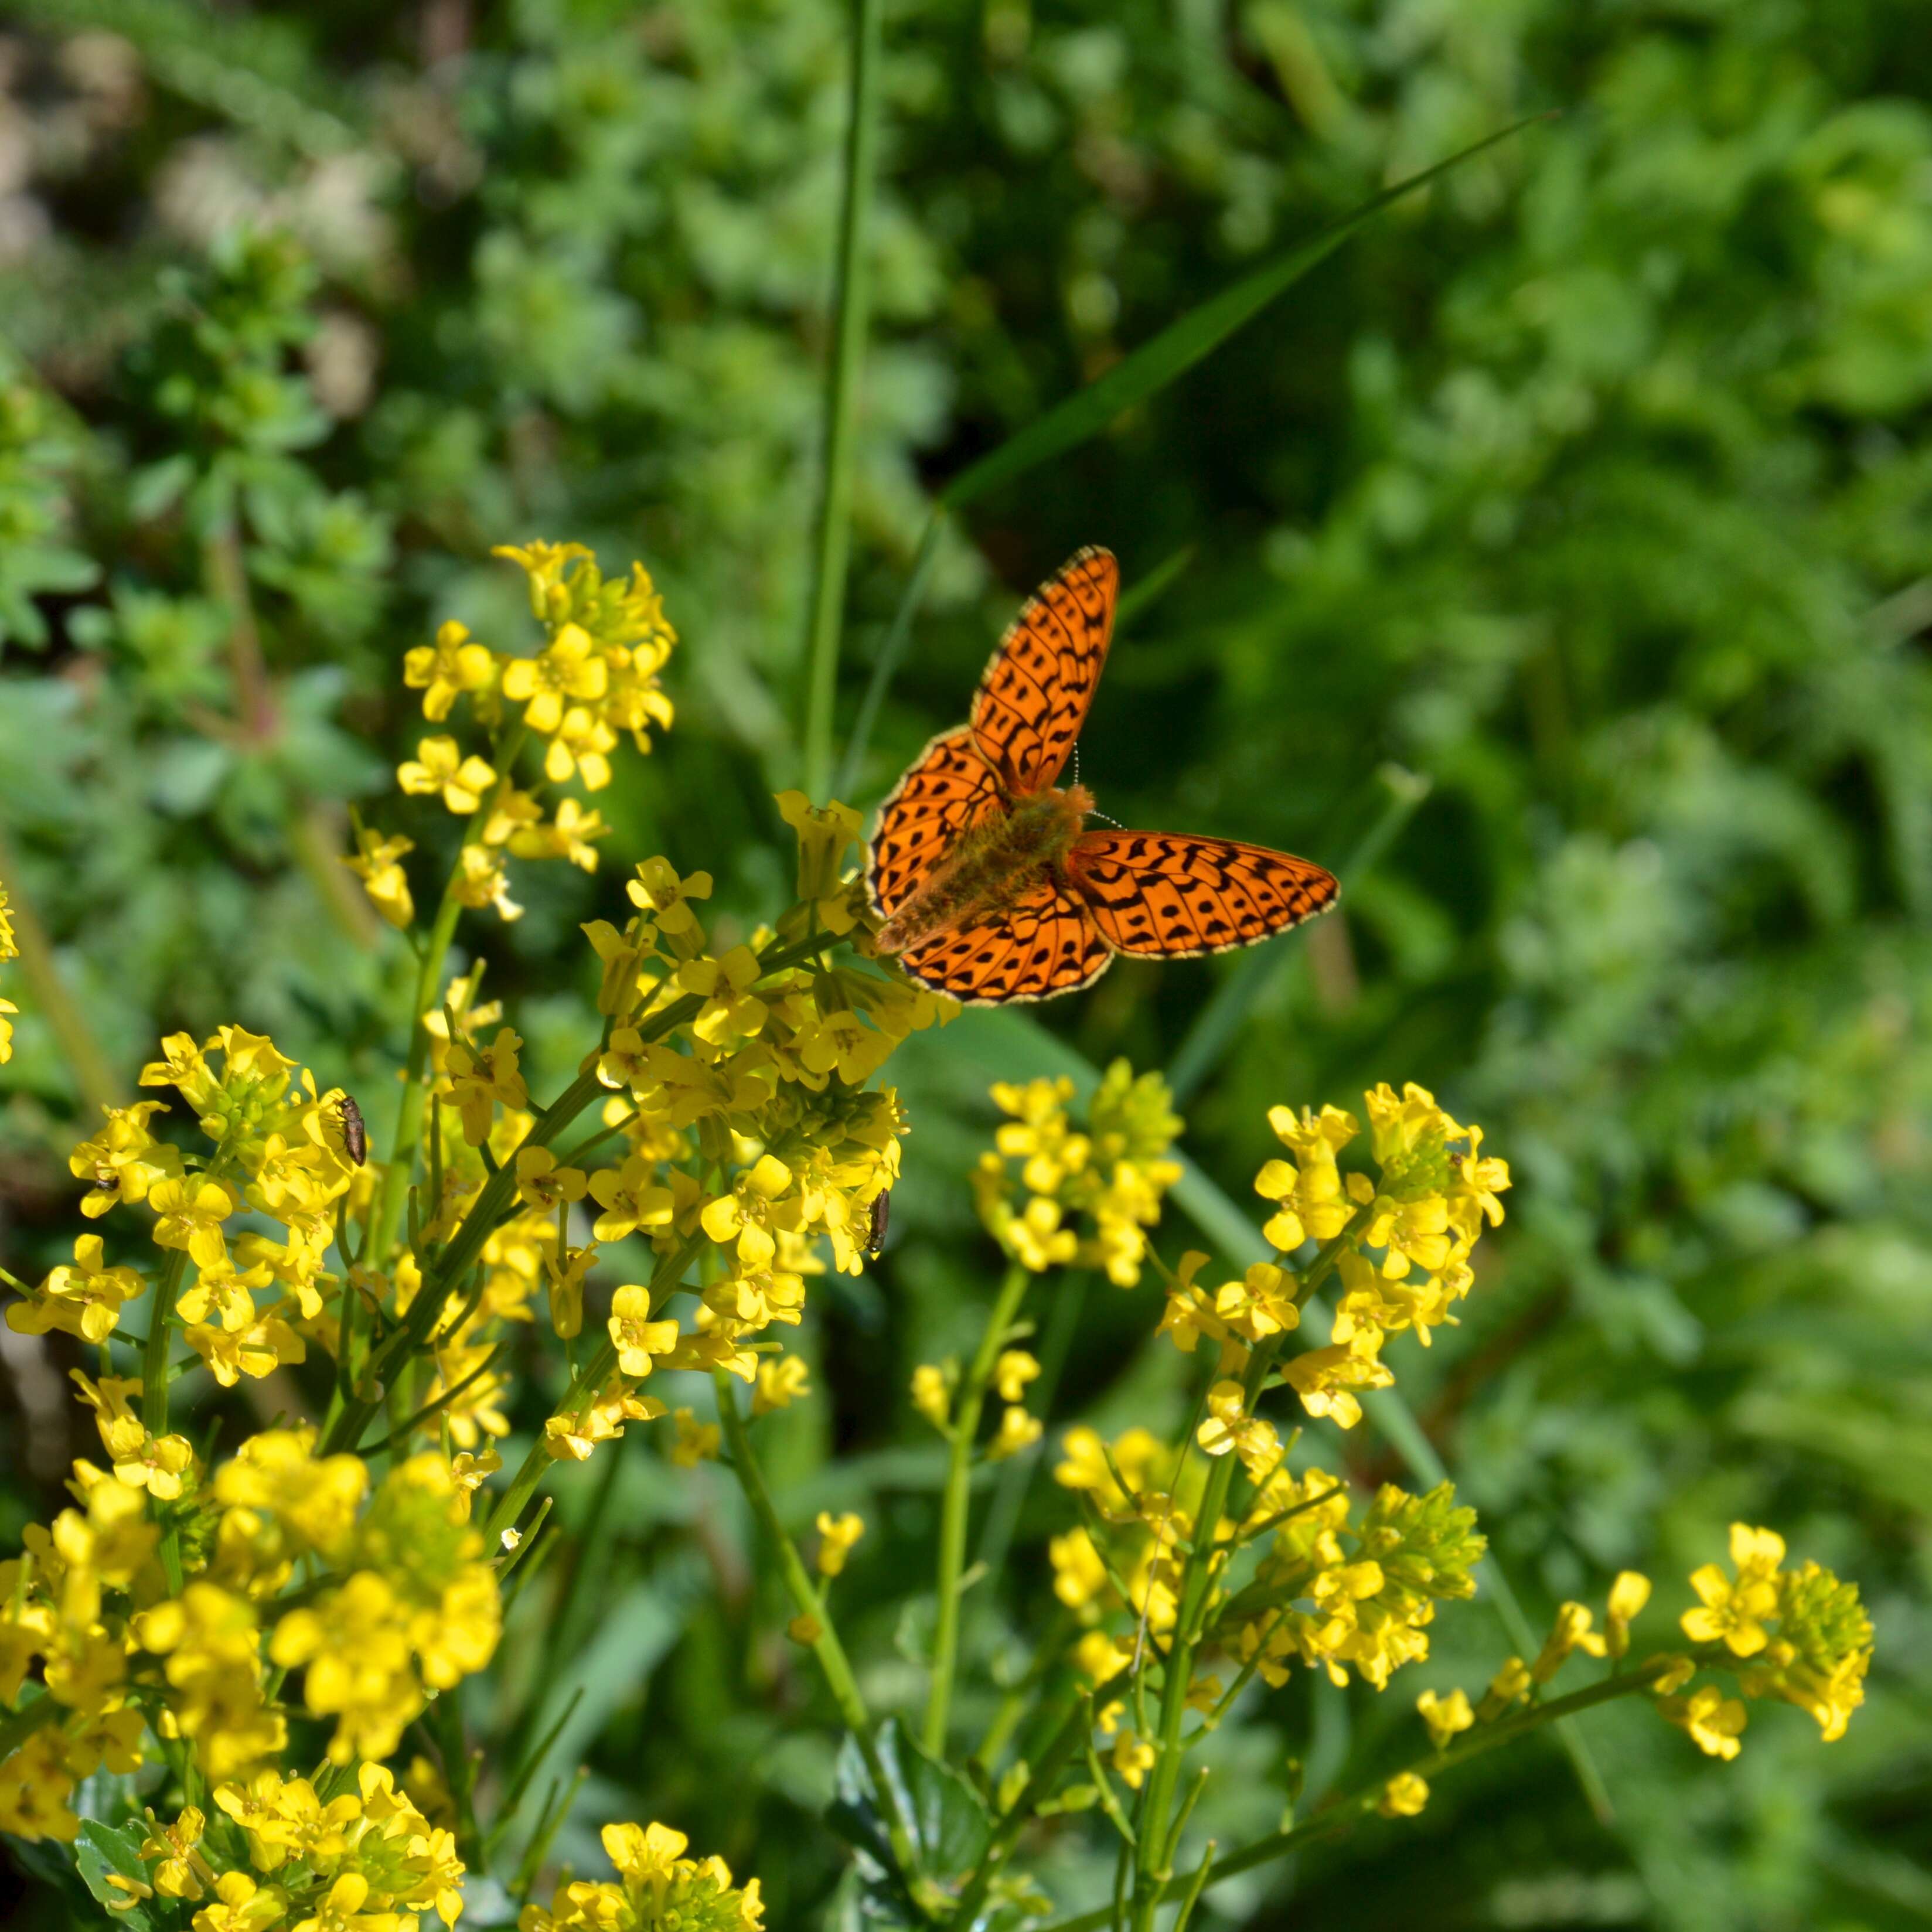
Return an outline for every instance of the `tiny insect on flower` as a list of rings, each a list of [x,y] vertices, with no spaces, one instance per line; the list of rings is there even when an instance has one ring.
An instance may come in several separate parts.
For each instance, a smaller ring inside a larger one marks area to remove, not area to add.
[[[358,1167],[365,1165],[368,1150],[366,1124],[358,1105],[352,1097],[345,1094],[338,1102],[344,1149],[350,1160]]]

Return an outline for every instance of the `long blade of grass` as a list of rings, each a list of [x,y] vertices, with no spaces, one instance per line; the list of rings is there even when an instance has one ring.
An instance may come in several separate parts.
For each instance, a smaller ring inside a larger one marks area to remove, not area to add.
[[[1379,212],[1546,116],[1522,120],[1391,186],[1172,324],[1100,376],[954,478],[938,498],[944,508],[956,509],[1095,436],[1124,412],[1157,394],[1291,287]]]
[[[812,596],[806,644],[806,710],[803,733],[804,784],[808,796],[823,801],[831,774],[833,710],[848,563],[857,397],[868,322],[869,266],[867,249],[876,161],[882,0],[856,0],[852,76],[846,140],[835,302],[835,334],[826,386],[823,470],[815,547]]]
[[[1009,1007],[968,1012],[948,1028],[944,1045],[950,1054],[963,1048],[1005,1078],[1066,1076],[1083,1100],[1099,1085],[1100,1072],[1076,1050],[1025,1014]],[[1186,1156],[1175,1150],[1182,1173],[1171,1190],[1174,1201],[1230,1263],[1240,1268],[1271,1258],[1272,1252],[1248,1214]],[[1432,1487],[1446,1478],[1447,1470],[1425,1432],[1400,1394],[1386,1390],[1364,1392],[1360,1398],[1366,1418],[1420,1483]],[[1478,1566],[1485,1593],[1519,1654],[1533,1655],[1540,1644],[1509,1582],[1492,1556]],[[1616,1817],[1605,1782],[1583,1737],[1573,1723],[1565,1719],[1553,1726],[1594,1816],[1608,1828]],[[1302,1329],[1317,1343],[1324,1340],[1332,1315],[1318,1296],[1307,1304]]]
[[[909,577],[872,671],[834,781],[833,796],[847,800],[861,776],[862,761],[884,699],[909,640],[911,625],[935,558],[945,513],[936,506],[925,526]]]
[[[910,578],[902,594],[839,767],[837,790],[844,796],[858,778],[878,711],[905,647],[922,592],[931,554],[945,514],[1096,435],[1124,411],[1149,399],[1205,356],[1293,285],[1380,211],[1546,116],[1531,116],[1389,188],[1265,266],[1185,314],[1087,387],[1078,391],[952,479],[938,499]]]
[[[1178,1103],[1189,1100],[1224,1057],[1250,1012],[1261,1002],[1295,956],[1295,934],[1290,932],[1247,951],[1202,1010],[1174,1057],[1166,1077]],[[1377,820],[1338,872],[1345,892],[1370,872],[1392,844],[1430,789],[1430,780],[1393,764],[1384,766],[1376,775],[1389,794]]]

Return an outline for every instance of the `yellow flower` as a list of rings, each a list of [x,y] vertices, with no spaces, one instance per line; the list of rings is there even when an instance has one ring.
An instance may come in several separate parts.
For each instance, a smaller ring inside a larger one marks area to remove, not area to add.
[[[1294,1300],[1295,1283],[1284,1270],[1270,1263],[1250,1265],[1240,1282],[1228,1283],[1218,1290],[1214,1298],[1214,1314],[1223,1324],[1256,1343],[1299,1327],[1300,1311]]]
[[[712,879],[708,873],[698,872],[681,879],[667,860],[657,856],[638,864],[636,878],[627,885],[627,893],[633,904],[650,915],[660,933],[678,938],[696,931],[698,923],[688,902],[694,899],[708,899],[712,893]]]
[[[1283,1371],[1284,1378],[1294,1388],[1306,1412],[1316,1418],[1330,1417],[1344,1430],[1355,1426],[1363,1412],[1353,1390],[1392,1386],[1394,1375],[1379,1360],[1380,1332],[1372,1330],[1352,1336],[1349,1342],[1309,1351],[1289,1360]]]
[[[1278,1460],[1281,1450],[1278,1437],[1270,1422],[1246,1413],[1245,1388],[1238,1380],[1222,1379],[1210,1387],[1207,1399],[1208,1416],[1197,1430],[1196,1442],[1206,1454],[1216,1457],[1235,1450],[1250,1474],[1258,1478]]]
[[[139,1379],[103,1376],[97,1384],[76,1369],[69,1372],[81,1390],[82,1400],[95,1412],[98,1430],[118,1480],[131,1488],[145,1488],[159,1500],[173,1500],[182,1494],[184,1476],[193,1466],[193,1451],[186,1438],[176,1434],[155,1438],[130,1407],[130,1398],[139,1394],[142,1386]]]
[[[1111,1760],[1115,1770],[1131,1789],[1138,1790],[1156,1757],[1154,1744],[1144,1740],[1131,1727],[1124,1727],[1115,1741]]]
[[[96,1344],[103,1342],[115,1330],[122,1305],[146,1291],[142,1278],[130,1267],[105,1265],[104,1243],[99,1236],[88,1234],[76,1238],[74,1262],[56,1266],[32,1299],[9,1305],[6,1315],[8,1325],[17,1332],[39,1335],[53,1328]]]
[[[198,1267],[211,1270],[226,1263],[227,1254],[221,1223],[239,1204],[224,1183],[205,1177],[186,1176],[164,1179],[148,1190],[148,1203],[160,1217],[152,1234],[158,1246],[186,1250]]]
[[[823,929],[842,937],[852,929],[856,918],[844,891],[841,871],[846,849],[862,837],[863,822],[859,813],[836,800],[824,808],[814,806],[803,792],[788,790],[775,797],[782,817],[797,836],[799,850],[796,880],[796,897],[811,907],[817,923]]]
[[[749,991],[762,974],[758,958],[748,946],[731,947],[719,960],[701,957],[680,967],[675,977],[682,990],[700,997],[705,1004],[690,1027],[693,1034],[707,1045],[727,1050],[759,1034],[770,1013],[766,1004]]]
[[[1740,1700],[1724,1698],[1718,1686],[1706,1684],[1688,1697],[1660,1698],[1658,1708],[1667,1720],[1685,1730],[1702,1752],[1727,1761],[1736,1758],[1741,1749],[1740,1738],[1748,1720],[1745,1707]]]
[[[549,824],[536,824],[521,828],[510,835],[508,848],[515,856],[531,859],[563,858],[586,872],[596,872],[599,857],[591,841],[608,836],[612,829],[595,808],[585,808],[575,798],[566,797],[558,802],[554,820]]]
[[[1264,1237],[1280,1252],[1290,1252],[1309,1238],[1326,1241],[1340,1232],[1353,1210],[1336,1166],[1336,1155],[1360,1130],[1354,1116],[1331,1106],[1324,1106],[1318,1114],[1279,1106],[1270,1109],[1268,1119],[1278,1138],[1298,1156],[1298,1164],[1275,1158],[1264,1164],[1254,1183],[1257,1193],[1279,1204],[1278,1210],[1264,1228]]]
[[[184,1338],[190,1348],[206,1361],[218,1382],[224,1388],[234,1388],[242,1376],[257,1379],[267,1376],[284,1364],[301,1364],[307,1358],[303,1340],[284,1321],[270,1316],[236,1330],[208,1324],[190,1324],[184,1330]]]
[[[946,1370],[953,1365],[922,1364],[916,1366],[910,1384],[913,1406],[936,1427],[944,1431],[950,1425],[951,1390],[957,1371],[950,1376]]]
[[[626,1285],[616,1290],[608,1326],[610,1338],[617,1351],[618,1367],[624,1376],[634,1378],[646,1378],[652,1372],[654,1358],[668,1354],[676,1344],[680,1331],[676,1318],[651,1320],[650,1289],[638,1285]]]
[[[1490,1723],[1516,1703],[1526,1700],[1534,1685],[1528,1666],[1519,1657],[1511,1656],[1492,1679],[1486,1694],[1476,1712],[1478,1722]]]
[[[562,720],[567,699],[601,699],[608,688],[610,668],[604,658],[596,653],[592,637],[580,625],[568,622],[560,628],[545,650],[534,658],[512,658],[502,668],[501,688],[506,698],[525,704],[524,722],[532,731],[546,737],[556,732]]]
[[[453,814],[466,815],[478,811],[484,795],[496,783],[497,772],[486,761],[472,754],[465,758],[453,737],[444,734],[420,740],[417,760],[404,762],[398,770],[398,782],[405,794],[430,796],[441,794],[446,808]]]
[[[1432,1690],[1424,1691],[1418,1699],[1417,1708],[1428,1726],[1432,1745],[1438,1751],[1443,1750],[1457,1734],[1471,1727],[1477,1721],[1466,1694],[1459,1688],[1444,1699]]]
[[[484,692],[494,688],[498,674],[496,658],[488,648],[471,639],[466,626],[451,620],[440,626],[434,645],[413,647],[405,654],[404,675],[406,687],[424,689],[423,711],[427,720],[438,723],[447,717],[458,694]]]
[[[674,1412],[673,1419],[676,1435],[670,1458],[678,1466],[691,1468],[701,1461],[716,1459],[722,1443],[722,1432],[717,1425],[699,1424],[691,1408],[681,1408]]]
[[[608,754],[616,744],[616,734],[602,716],[585,706],[574,706],[566,710],[547,750],[544,768],[546,778],[553,784],[562,784],[576,774],[592,792],[608,787],[613,774]]]
[[[841,1574],[852,1548],[865,1533],[865,1526],[860,1516],[849,1511],[835,1517],[828,1511],[820,1511],[814,1522],[820,1539],[816,1559],[819,1574],[829,1578]]]
[[[1087,1528],[1077,1526],[1072,1532],[1049,1539],[1048,1554],[1054,1574],[1054,1592],[1062,1603],[1076,1610],[1084,1610],[1103,1597],[1109,1586],[1106,1568]]]
[[[1556,1676],[1572,1653],[1580,1649],[1589,1656],[1601,1658],[1606,1653],[1606,1640],[1592,1630],[1593,1616],[1587,1606],[1568,1600],[1558,1606],[1550,1635],[1531,1669],[1532,1678],[1538,1684],[1546,1683]]]
[[[1041,1373],[1039,1363],[1031,1354],[1024,1350],[1006,1349],[999,1355],[994,1366],[992,1380],[1002,1400],[1009,1404],[1022,1402],[1026,1387]]]
[[[581,1202],[588,1190],[588,1177],[581,1169],[559,1165],[556,1155],[546,1146],[525,1146],[517,1155],[515,1166],[518,1196],[526,1205],[540,1212],[554,1212],[560,1204]]]
[[[508,873],[500,856],[484,844],[466,843],[459,851],[458,868],[448,888],[459,904],[475,910],[492,906],[506,924],[521,918],[524,909],[509,897]]]
[[[785,1164],[767,1152],[736,1180],[731,1193],[716,1197],[706,1203],[699,1218],[706,1235],[720,1246],[734,1244],[738,1262],[745,1268],[755,1270],[769,1267],[777,1254],[776,1232],[797,1226],[802,1203],[782,1199],[793,1186],[794,1176]]]
[[[566,1250],[560,1258],[546,1257],[543,1265],[548,1282],[548,1304],[552,1326],[560,1338],[568,1340],[581,1331],[584,1286],[589,1272],[598,1258],[598,1250],[594,1244],[582,1249]]]
[[[1378,1800],[1377,1808],[1383,1816],[1390,1818],[1417,1816],[1424,1810],[1430,1795],[1427,1782],[1414,1772],[1402,1772],[1387,1781]]]
[[[1777,1574],[1786,1551],[1783,1540],[1773,1532],[1735,1523],[1731,1528],[1731,1556],[1738,1574],[1734,1583],[1714,1564],[1704,1564],[1689,1579],[1702,1606],[1684,1613],[1680,1620],[1682,1630],[1694,1642],[1722,1642],[1738,1658],[1750,1657],[1763,1649],[1768,1640],[1763,1620],[1775,1613],[1778,1600]]]
[[[1044,1430],[1041,1420],[1016,1404],[1004,1408],[998,1430],[986,1449],[988,1460],[996,1462],[1005,1460],[1039,1442]]]
[[[789,1407],[794,1401],[804,1399],[811,1394],[808,1365],[798,1356],[787,1354],[760,1360],[752,1410],[754,1417]]]
[[[147,1124],[154,1114],[168,1110],[161,1101],[143,1101],[124,1108],[103,1107],[106,1123],[95,1136],[78,1144],[68,1159],[69,1172],[92,1184],[80,1204],[86,1218],[98,1219],[118,1202],[136,1204],[146,1200],[153,1186],[161,1179],[181,1173],[180,1156],[175,1148],[154,1138]]]
[[[488,1138],[495,1104],[520,1109],[528,1104],[528,1090],[519,1070],[518,1058],[523,1042],[512,1029],[500,1028],[492,1046],[480,1049],[466,1041],[452,1042],[446,1048],[446,1066],[466,1140],[472,1147],[480,1146]]]
[[[1608,1655],[1618,1660],[1627,1654],[1629,1645],[1629,1626],[1647,1605],[1653,1590],[1650,1580],[1640,1573],[1628,1570],[1619,1572],[1613,1582],[1608,1597],[1605,1636]]]

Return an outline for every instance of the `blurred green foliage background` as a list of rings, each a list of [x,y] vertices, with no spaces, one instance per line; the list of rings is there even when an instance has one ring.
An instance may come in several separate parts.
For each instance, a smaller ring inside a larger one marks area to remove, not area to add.
[[[1125,627],[1084,744],[1084,778],[1128,824],[1235,833],[1338,863],[1377,818],[1393,762],[1430,788],[1340,915],[1290,944],[1231,1051],[1188,1102],[1192,1156],[1238,1197],[1268,1139],[1264,1108],[1416,1078],[1474,1118],[1518,1176],[1459,1331],[1402,1364],[1403,1386],[1534,1615],[1641,1567],[1669,1598],[1735,1516],[1858,1580],[1879,1633],[1870,1702],[1844,1743],[1760,1708],[1738,1764],[1700,1759],[1641,1712],[1601,1714],[1588,1732],[1616,1807],[1595,1820],[1554,1744],[1447,1780],[1422,1818],[1250,1876],[1209,1894],[1220,1923],[1706,1928],[1922,1927],[1932,1922],[1932,16],[1917,0],[899,0],[887,10],[874,339],[866,374],[842,731],[902,589],[931,495],[974,458],[1224,284],[1388,181],[1526,115],[1562,113],[1398,206],[1181,383],[950,526],[854,802],[870,806],[929,733],[962,716],[981,661],[1018,596],[1083,542],[1121,556],[1129,586],[1166,580]],[[161,1031],[247,1024],[362,1094],[385,1123],[410,963],[334,862],[414,742],[402,652],[457,615],[502,648],[526,634],[517,578],[488,547],[535,535],[592,544],[608,568],[641,557],[685,640],[670,677],[678,728],[599,800],[617,829],[604,872],[532,878],[529,915],[466,926],[510,1001],[538,1091],[574,1068],[596,984],[574,928],[620,900],[632,860],[709,868],[741,930],[781,902],[789,842],[769,801],[797,776],[803,631],[849,32],[837,0],[18,0],[0,10],[0,872],[21,921],[16,1058],[0,1081],[0,1238],[9,1265],[34,1275],[66,1252],[77,1218],[64,1164]],[[584,1690],[560,1744],[592,1773],[560,1850],[584,1865],[607,1817],[661,1817],[756,1873],[778,1928],[837,1922],[842,1850],[820,1824],[833,1733],[716,1470],[675,1472],[641,1438],[558,1483],[566,1531],[514,1618],[498,1673],[497,1735],[528,1739]],[[817,1294],[821,1400],[766,1425],[787,1430],[785,1508],[860,1507],[873,1524],[842,1588],[876,1706],[908,1702],[940,1452],[903,1394],[912,1366],[971,1346],[994,1253],[972,1221],[963,1174],[987,1130],[989,1074],[1016,1075],[1018,1035],[972,1015],[896,1063],[915,1125],[885,1261]],[[1386,1695],[1295,1686],[1216,1747],[1227,1777],[1196,1822],[1227,1843],[1274,1828],[1296,1756],[1312,1793],[1375,1765],[1424,1682],[1477,1683],[1509,1647],[1480,1610],[1439,1624],[1436,1657]],[[0,1334],[0,1544],[56,1507],[68,1460],[85,1451],[61,1342]],[[1177,1426],[1179,1364],[1146,1348],[1158,1291],[1088,1285],[1056,1412]],[[1232,962],[1118,966],[1044,1022],[1094,1060],[1168,1058]],[[1048,1610],[1041,1542],[1066,1514],[1040,1480],[1021,1511],[1013,1557],[968,1620],[982,1720]],[[1084,1838],[1048,1850],[1063,1909],[1091,1904],[1107,1879]],[[1322,1450],[1372,1482],[1398,1466],[1366,1428]],[[383,822],[439,850],[439,814],[384,798]]]

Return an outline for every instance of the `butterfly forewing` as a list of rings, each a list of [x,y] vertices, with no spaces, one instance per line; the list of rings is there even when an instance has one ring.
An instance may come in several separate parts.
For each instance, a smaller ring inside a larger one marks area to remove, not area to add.
[[[1106,658],[1118,585],[1118,568],[1111,552],[1091,548],[1082,550],[1030,599],[1007,631],[988,666],[971,710],[971,728],[982,748],[1014,792],[1033,792],[1056,783],[1082,726]]]
[[[1067,856],[1068,876],[1090,908],[1097,928],[1108,945],[1123,952],[1154,956],[1188,956],[1250,944],[1300,923],[1333,904],[1340,890],[1334,875],[1309,861],[1258,846],[1184,835],[1113,830],[1084,832]]]
[[[974,748],[970,728],[963,727],[933,739],[885,802],[871,848],[868,884],[874,907],[887,918],[897,910],[940,863],[962,834],[1003,808],[998,782],[986,761]]]
[[[1001,914],[949,930],[902,955],[899,963],[910,976],[932,989],[972,1005],[1034,1001],[1090,984],[1108,965],[1112,954],[1088,908],[1077,893],[1050,881],[1042,881]]]

